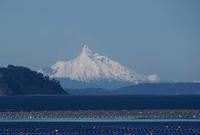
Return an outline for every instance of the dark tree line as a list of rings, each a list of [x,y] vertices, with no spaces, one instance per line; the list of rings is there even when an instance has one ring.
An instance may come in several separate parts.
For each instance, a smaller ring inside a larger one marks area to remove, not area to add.
[[[33,71],[25,67],[9,65],[7,68],[0,68],[0,94],[9,95],[22,95],[41,94],[64,94],[66,93],[61,86],[58,80],[50,79],[49,77],[43,76],[43,74]]]

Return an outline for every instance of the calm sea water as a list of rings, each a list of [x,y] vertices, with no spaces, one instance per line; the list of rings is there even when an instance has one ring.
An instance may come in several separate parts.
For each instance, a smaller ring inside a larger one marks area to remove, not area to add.
[[[132,109],[200,109],[200,96],[1,96],[0,99],[0,111],[5,111],[9,110],[20,111],[25,110],[23,111],[46,110],[110,110],[114,109],[118,110],[125,109],[127,110]]]
[[[0,127],[3,126],[7,126],[22,127],[28,127],[28,128],[36,126],[45,127],[59,128],[68,127],[76,127],[93,126],[119,126],[136,127],[147,127],[151,126],[152,127],[169,125],[172,126],[187,126],[196,127],[200,127],[199,122],[91,122],[56,122],[42,122],[38,123],[36,122],[32,122],[18,123],[20,122],[4,123],[6,122],[2,123],[0,121]]]

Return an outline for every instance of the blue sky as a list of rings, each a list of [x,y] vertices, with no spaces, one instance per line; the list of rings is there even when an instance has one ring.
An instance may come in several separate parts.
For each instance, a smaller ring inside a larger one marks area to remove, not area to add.
[[[0,66],[5,66],[8,64],[22,65],[27,66],[35,70],[52,64],[58,60],[65,60],[73,58],[79,54],[82,41],[86,44],[93,50],[120,62],[140,73],[147,74],[156,73],[160,76],[162,80],[185,81],[195,81],[200,80],[200,4],[200,0],[16,0],[0,0]]]

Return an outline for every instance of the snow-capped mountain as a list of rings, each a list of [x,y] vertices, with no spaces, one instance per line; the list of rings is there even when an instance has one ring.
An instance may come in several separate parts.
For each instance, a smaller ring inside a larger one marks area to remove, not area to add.
[[[110,59],[97,53],[95,53],[88,48],[87,46],[83,46],[83,47],[79,56],[72,60],[68,61],[58,61],[50,67],[49,67],[38,71],[52,78],[58,78],[62,79],[66,78],[66,79],[78,81],[82,82],[99,81],[106,81],[104,80],[111,81],[119,81],[135,83],[141,82],[156,81],[158,80],[158,76],[156,75],[145,76],[137,73],[134,71],[126,67],[121,65],[120,63]]]

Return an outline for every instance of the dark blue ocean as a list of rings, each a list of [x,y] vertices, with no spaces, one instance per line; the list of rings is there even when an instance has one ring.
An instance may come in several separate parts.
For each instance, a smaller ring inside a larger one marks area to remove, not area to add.
[[[137,109],[200,109],[200,96],[191,96],[193,95],[188,96],[184,96],[178,95],[180,96],[1,96],[0,99],[0,111],[6,111],[10,110],[15,111],[47,110],[112,110],[114,109],[119,110],[126,109],[124,110]]]

